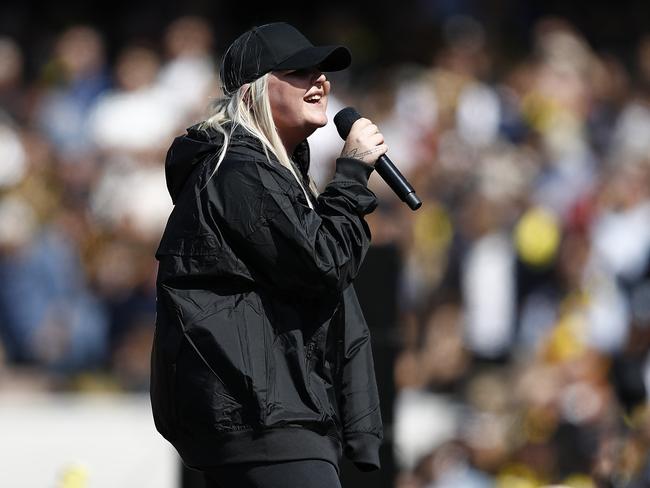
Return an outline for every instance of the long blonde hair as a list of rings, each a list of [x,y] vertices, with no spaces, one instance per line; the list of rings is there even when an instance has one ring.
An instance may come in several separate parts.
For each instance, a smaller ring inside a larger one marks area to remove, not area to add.
[[[224,142],[211,177],[215,175],[226,154],[232,134],[239,125],[261,141],[266,157],[270,161],[269,152],[273,154],[278,161],[291,172],[304,192],[310,207],[314,208],[311,200],[318,192],[313,180],[309,177],[309,189],[312,195],[309,195],[301,177],[298,173],[280,138],[274,123],[268,93],[268,73],[259,78],[242,86],[233,92],[225,94],[212,103],[210,116],[201,124],[201,128],[211,127],[221,133],[224,137]]]

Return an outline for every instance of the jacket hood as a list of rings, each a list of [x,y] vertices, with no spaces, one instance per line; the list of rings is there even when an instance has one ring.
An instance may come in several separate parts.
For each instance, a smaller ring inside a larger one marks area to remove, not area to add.
[[[203,161],[207,155],[217,153],[223,145],[224,137],[220,132],[210,127],[201,128],[201,123],[188,128],[186,134],[175,138],[167,153],[165,164],[165,172],[167,187],[174,205],[175,204],[186,182],[199,162]],[[236,127],[230,138],[229,147],[241,147],[255,152],[264,155],[262,143],[242,127]],[[303,140],[296,148],[293,154],[293,159],[296,163],[303,179],[308,180],[309,160],[309,146],[307,140]]]
[[[198,124],[187,129],[187,134],[175,138],[167,153],[165,164],[165,174],[167,186],[169,192],[173,203],[176,204],[177,199],[185,183],[194,169],[197,163],[201,161],[207,154],[218,151],[223,144],[223,135],[214,129],[208,128],[200,129]]]

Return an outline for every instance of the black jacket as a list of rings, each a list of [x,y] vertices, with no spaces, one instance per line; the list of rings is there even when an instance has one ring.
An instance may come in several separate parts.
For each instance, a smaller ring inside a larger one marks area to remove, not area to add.
[[[151,398],[156,429],[176,447],[187,465],[201,469],[227,463],[254,461],[277,461],[310,458],[325,459],[338,465],[342,451],[362,470],[379,468],[378,449],[383,435],[369,333],[352,284],[369,245],[370,232],[362,216],[374,210],[377,201],[366,183],[373,168],[355,159],[339,158],[333,180],[309,208],[304,193],[291,173],[274,159],[269,162],[259,141],[240,128],[236,131],[218,171],[212,176],[222,139],[218,131],[193,128],[173,142],[166,159],[167,184],[175,205],[158,249],[157,316],[151,368]],[[304,178],[309,164],[306,140],[293,155]]]

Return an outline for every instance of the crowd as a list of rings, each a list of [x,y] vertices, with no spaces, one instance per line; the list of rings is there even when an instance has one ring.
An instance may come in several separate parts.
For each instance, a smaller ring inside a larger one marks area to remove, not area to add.
[[[109,66],[102,34],[88,25],[73,26],[61,33],[52,45],[52,52],[35,79],[26,84],[23,74],[25,61],[21,47],[9,38],[0,39],[1,160],[0,181],[0,274],[4,278],[0,293],[0,332],[3,361],[13,373],[6,376],[15,386],[38,384],[48,388],[105,388],[146,390],[155,305],[155,250],[172,204],[165,186],[163,161],[170,141],[203,113],[210,98],[217,94],[211,27],[199,18],[183,17],[169,25],[159,47],[140,43],[126,44]]]
[[[370,185],[380,199],[380,209],[369,217],[374,245],[396,244],[401,256],[398,323],[399,353],[394,367],[395,417],[390,431],[400,472],[395,484],[400,488],[483,487],[532,487],[555,483],[575,487],[641,487],[650,485],[650,412],[646,398],[650,373],[650,36],[638,40],[632,61],[596,49],[565,19],[545,18],[535,24],[527,57],[498,64],[482,25],[472,19],[455,17],[443,25],[442,44],[428,64],[377,66],[371,77],[335,79],[329,112],[351,104],[378,124],[389,145],[389,154],[413,184],[425,204],[413,213],[374,175]],[[155,307],[155,250],[171,207],[164,180],[164,157],[172,138],[205,116],[210,99],[219,95],[218,58],[210,25],[199,17],[181,17],[168,25],[159,43],[126,43],[111,63],[100,31],[86,24],[62,30],[35,77],[25,77],[25,54],[15,39],[0,38],[0,389],[146,391]],[[342,142],[331,125],[312,136],[312,172],[320,188],[326,184]]]

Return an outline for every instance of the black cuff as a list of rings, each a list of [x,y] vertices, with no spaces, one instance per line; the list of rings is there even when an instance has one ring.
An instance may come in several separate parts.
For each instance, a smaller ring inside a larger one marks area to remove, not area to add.
[[[360,160],[352,158],[347,158],[341,157],[336,160],[336,168],[334,176],[334,180],[339,179],[352,180],[367,186],[369,177],[374,169],[374,166],[367,164]]]
[[[371,471],[380,469],[379,450],[382,440],[378,437],[372,434],[364,433],[354,433],[345,436],[345,443],[344,452],[347,458],[351,460],[360,471]]]

